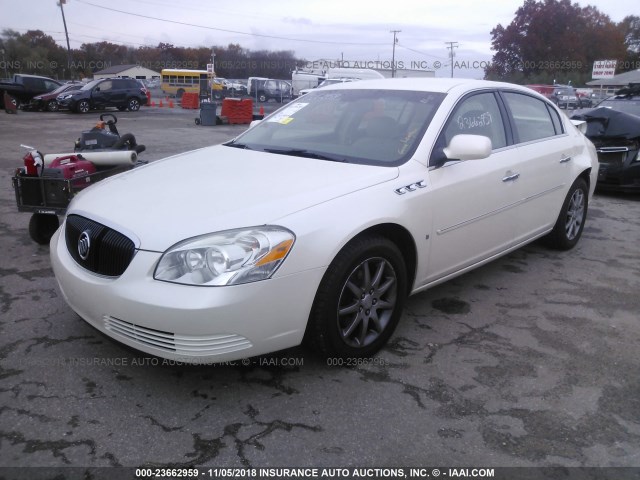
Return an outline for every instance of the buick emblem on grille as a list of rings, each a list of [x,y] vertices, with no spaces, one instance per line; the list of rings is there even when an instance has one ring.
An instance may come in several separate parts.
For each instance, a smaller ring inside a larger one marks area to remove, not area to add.
[[[78,241],[78,254],[82,260],[87,260],[89,253],[91,244],[90,241],[90,231],[85,229],[80,235]]]

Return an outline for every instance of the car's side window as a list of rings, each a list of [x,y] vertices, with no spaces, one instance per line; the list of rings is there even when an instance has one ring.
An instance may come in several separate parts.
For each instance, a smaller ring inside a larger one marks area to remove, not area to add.
[[[465,98],[455,109],[449,119],[443,132],[443,137],[442,146],[446,146],[455,135],[464,134],[481,135],[486,136],[491,139],[493,149],[501,148],[506,146],[506,139],[505,130],[498,104],[496,99],[494,93],[490,92],[479,93]]]
[[[557,128],[555,123],[560,121],[557,117],[554,122],[551,114],[544,101],[525,94],[510,92],[504,92],[503,95],[505,102],[511,113],[514,123],[514,133],[516,142],[521,143],[547,138],[557,134]]]
[[[555,129],[555,133],[558,135],[564,133],[563,126],[559,116],[558,112],[549,105],[546,105],[552,120]]]

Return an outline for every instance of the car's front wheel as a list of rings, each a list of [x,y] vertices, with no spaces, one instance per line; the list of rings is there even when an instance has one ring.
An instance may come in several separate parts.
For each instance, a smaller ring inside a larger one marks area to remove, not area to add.
[[[127,102],[127,109],[130,111],[138,111],[140,108],[140,101],[136,98],[130,98]]]
[[[555,225],[553,229],[545,238],[546,242],[550,247],[561,250],[568,250],[574,247],[578,243],[583,231],[588,208],[588,199],[589,189],[586,181],[582,178],[578,178],[571,187],[566,197]]]
[[[76,110],[77,112],[82,113],[88,113],[90,109],[90,105],[89,101],[85,100],[81,100],[77,103]]]
[[[305,337],[307,343],[327,357],[348,358],[360,358],[373,355],[385,344],[393,332],[400,318],[407,294],[406,267],[402,254],[394,243],[382,236],[372,235],[356,238],[342,249],[330,265],[322,280],[314,301]]]
[[[59,105],[57,101],[55,100],[50,100],[47,104],[47,105],[46,109],[51,112],[55,112],[59,110]]]
[[[29,235],[33,241],[41,245],[48,245],[53,235],[59,226],[59,220],[57,216],[53,214],[49,214],[33,213],[29,222]]]

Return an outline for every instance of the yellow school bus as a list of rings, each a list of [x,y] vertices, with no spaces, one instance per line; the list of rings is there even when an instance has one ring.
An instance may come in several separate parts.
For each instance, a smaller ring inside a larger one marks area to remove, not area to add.
[[[174,96],[181,98],[184,93],[189,93],[208,94],[210,88],[216,89],[215,85],[212,81],[214,77],[205,70],[171,69],[163,69],[161,72],[161,89],[164,94]]]

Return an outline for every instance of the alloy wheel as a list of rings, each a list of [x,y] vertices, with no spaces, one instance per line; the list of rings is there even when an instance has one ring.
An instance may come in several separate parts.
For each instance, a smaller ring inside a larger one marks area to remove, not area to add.
[[[343,287],[338,304],[338,325],[340,336],[346,344],[352,347],[361,348],[371,344],[383,333],[390,322],[397,302],[397,287],[398,283],[396,273],[389,261],[380,257],[366,259],[358,265],[348,277]]]
[[[583,222],[585,209],[585,199],[584,192],[580,189],[576,189],[573,194],[568,205],[565,229],[568,240],[573,240],[579,233]]]

